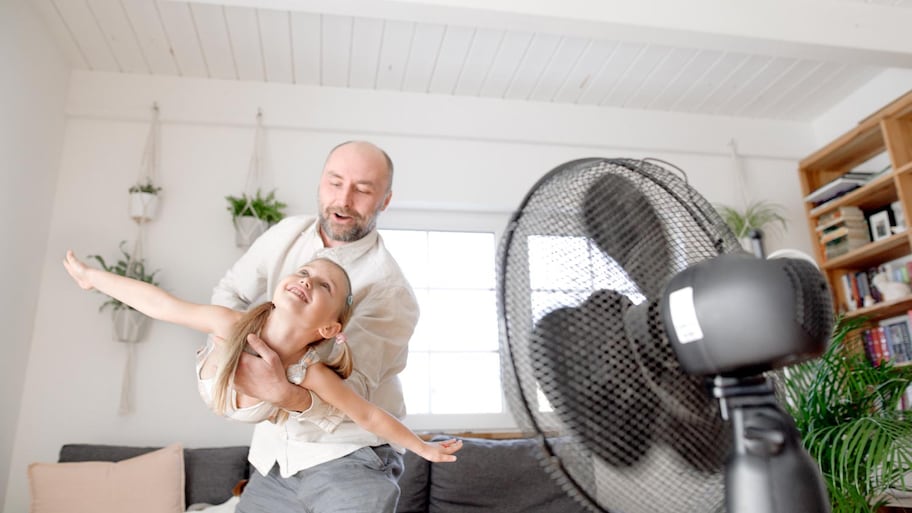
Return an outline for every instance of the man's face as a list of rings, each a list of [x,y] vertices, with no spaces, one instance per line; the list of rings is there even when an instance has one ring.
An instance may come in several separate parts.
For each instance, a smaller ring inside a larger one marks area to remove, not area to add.
[[[390,195],[388,191],[389,181],[387,165],[383,155],[373,146],[362,143],[352,143],[337,148],[327,159],[321,178],[318,196],[320,225],[325,243],[333,247],[335,242],[345,243],[359,240],[375,228],[377,215],[388,206]]]

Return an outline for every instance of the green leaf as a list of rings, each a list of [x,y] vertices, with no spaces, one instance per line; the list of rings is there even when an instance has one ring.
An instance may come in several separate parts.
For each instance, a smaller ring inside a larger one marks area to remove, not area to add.
[[[785,216],[785,208],[781,205],[761,200],[748,204],[743,212],[725,205],[715,205],[716,210],[738,239],[748,236],[752,229],[765,230],[777,230],[781,228],[784,232],[787,228],[787,220]]]
[[[123,248],[127,241],[121,241],[119,248],[122,255],[114,264],[109,265],[101,255],[88,255],[88,259],[94,259],[99,265],[103,269],[108,272],[122,276],[128,277],[157,286],[160,284],[153,279],[159,270],[148,273],[146,271],[144,260],[140,259],[131,263],[131,256],[128,251]],[[103,311],[109,307],[115,310],[129,308],[133,308],[110,296],[99,308],[99,311]]]
[[[261,191],[258,189],[253,197],[243,194],[240,196],[225,196],[229,204],[228,210],[232,215],[232,219],[243,216],[254,216],[270,224],[273,224],[281,220],[285,215],[282,209],[288,205],[276,200],[274,190],[264,197],[261,195]]]
[[[805,447],[821,468],[835,513],[858,512],[873,512],[883,501],[887,490],[906,488],[903,478],[912,465],[912,414],[898,410],[903,395],[912,382],[912,368],[898,367],[889,362],[876,367],[872,366],[856,344],[859,331],[865,327],[866,319],[840,319],[836,323],[829,348],[820,358],[778,371],[776,377],[782,403],[794,419]]]

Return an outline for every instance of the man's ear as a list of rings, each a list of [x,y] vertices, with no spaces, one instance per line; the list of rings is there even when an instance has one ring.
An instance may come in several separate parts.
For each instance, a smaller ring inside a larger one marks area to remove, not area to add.
[[[392,190],[391,190],[389,191],[388,191],[380,209],[380,211],[384,211],[388,206],[391,200],[392,196]]]
[[[325,339],[330,339],[334,337],[341,332],[342,327],[340,322],[337,322],[321,327],[318,331],[321,337]]]

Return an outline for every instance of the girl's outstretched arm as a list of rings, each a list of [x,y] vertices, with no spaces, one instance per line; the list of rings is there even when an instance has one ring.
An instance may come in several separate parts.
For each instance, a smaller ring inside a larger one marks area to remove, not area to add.
[[[206,333],[212,333],[223,337],[229,334],[231,328],[242,314],[220,306],[191,303],[175,297],[156,286],[137,280],[90,267],[76,257],[71,250],[67,250],[63,264],[69,274],[80,287],[86,290],[96,289],[155,319],[177,324]]]
[[[421,439],[397,419],[384,410],[369,402],[345,385],[340,377],[333,371],[321,363],[309,366],[300,386],[311,390],[324,400],[339,409],[361,427],[397,445],[404,447],[431,462],[451,462],[457,459],[453,454],[462,448],[462,440],[452,439],[439,442],[427,442]],[[263,358],[271,358],[275,354],[258,337],[248,336],[247,341]]]

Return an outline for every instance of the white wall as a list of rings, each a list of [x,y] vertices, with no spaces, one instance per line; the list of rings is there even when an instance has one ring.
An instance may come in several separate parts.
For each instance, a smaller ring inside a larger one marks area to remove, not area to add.
[[[823,146],[851,129],[861,121],[887,104],[904,94],[912,90],[912,69],[887,69],[875,78],[854,92],[814,121],[813,128],[818,146]]]
[[[0,238],[3,242],[0,274],[0,324],[4,331],[3,356],[0,360],[0,404],[4,410],[0,418],[0,505],[4,499],[24,382],[26,365],[33,336],[33,326],[49,226],[54,207],[53,198],[65,122],[64,109],[68,69],[27,0],[0,1],[0,155]]]
[[[138,229],[126,214],[127,188],[136,180],[153,101],[162,107],[161,217],[147,227],[144,247],[148,266],[161,269],[159,280],[170,291],[189,300],[207,301],[213,284],[242,252],[233,246],[233,235],[224,195],[241,193],[248,168],[256,110],[262,108],[267,129],[269,181],[292,214],[311,212],[315,207],[316,183],[326,151],[342,140],[366,137],[390,151],[397,168],[392,209],[397,217],[421,216],[426,209],[509,212],[539,177],[558,164],[581,157],[660,157],[686,169],[691,183],[711,201],[735,204],[738,200],[727,143],[734,138],[742,154],[752,196],[784,203],[793,217],[791,231],[769,245],[810,249],[794,163],[814,147],[809,125],[703,117],[399,93],[73,72],[66,110],[68,118],[46,253],[38,255],[44,279],[28,281],[38,287],[39,299],[5,507],[7,513],[26,511],[28,498],[25,470],[30,461],[54,461],[61,444],[72,442],[155,445],[177,441],[191,447],[249,443],[251,428],[217,419],[204,408],[196,393],[193,377],[194,352],[204,338],[186,330],[157,322],[136,349],[135,412],[124,416],[116,414],[127,347],[111,340],[109,316],[96,313],[103,297],[82,291],[70,282],[59,262],[68,247],[81,256],[94,253],[115,257],[118,241],[134,239]]]

